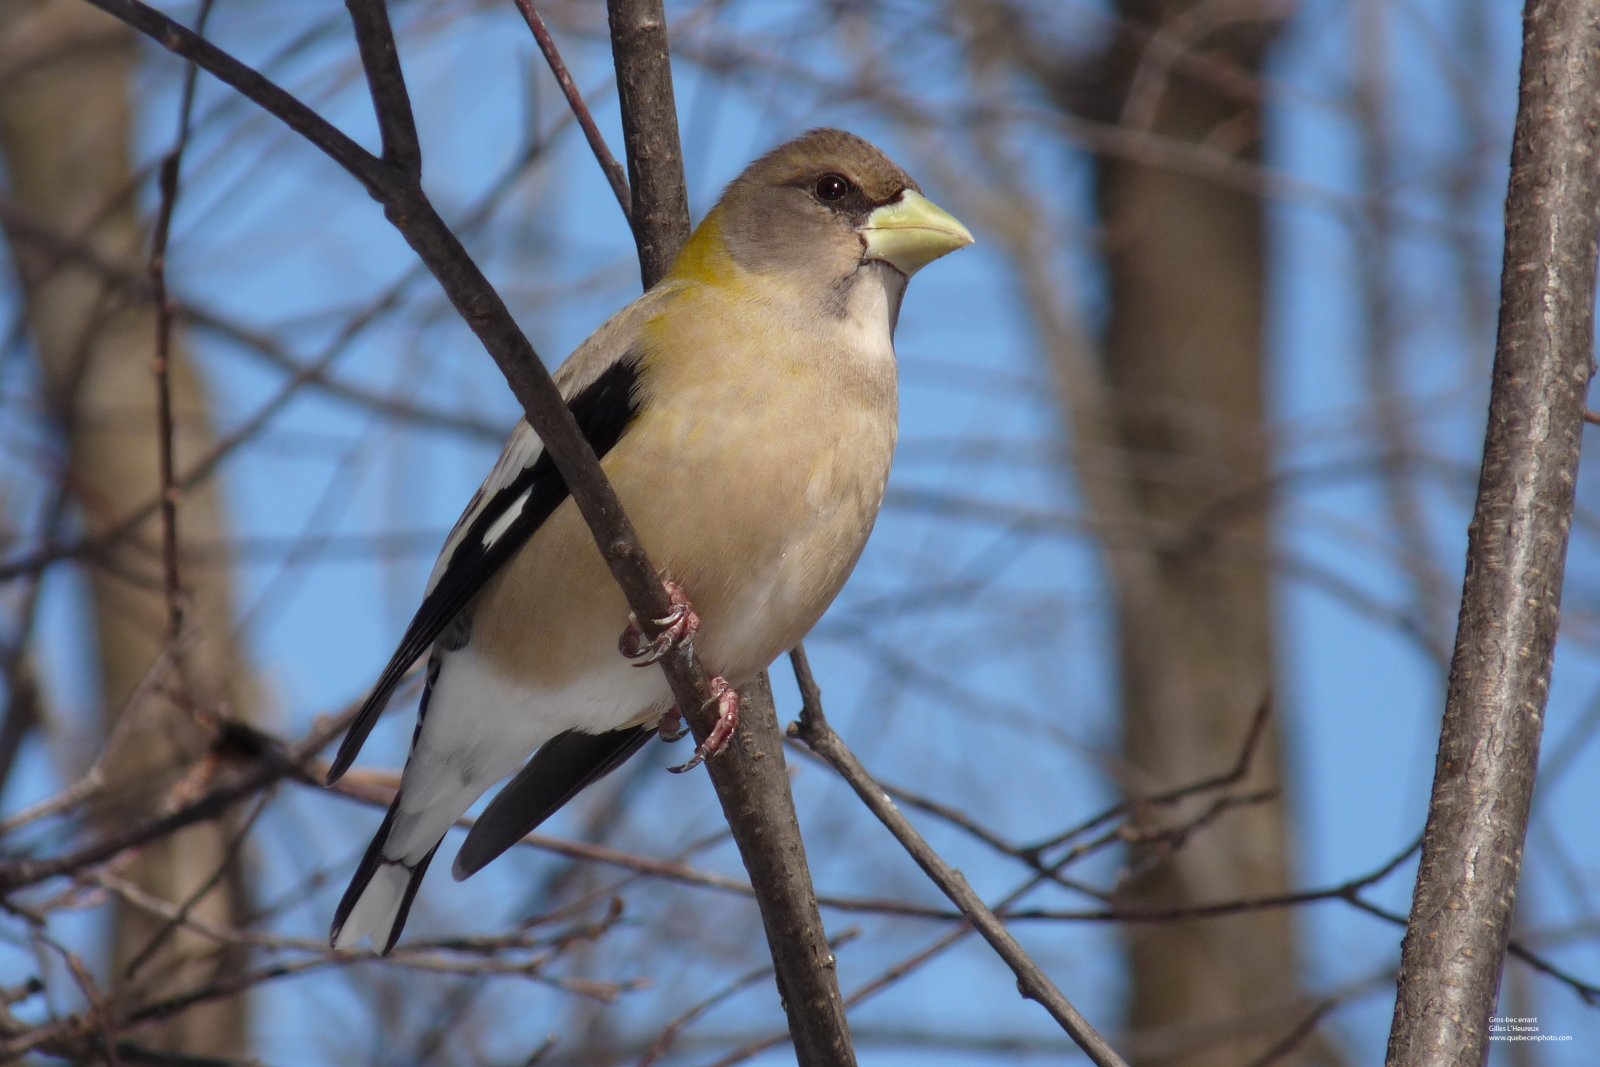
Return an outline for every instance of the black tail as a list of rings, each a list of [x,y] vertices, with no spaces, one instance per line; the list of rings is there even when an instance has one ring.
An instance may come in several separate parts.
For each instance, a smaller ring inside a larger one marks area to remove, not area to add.
[[[503,788],[473,825],[455,860],[452,873],[457,880],[463,880],[502,854],[585,788],[625,762],[656,733],[656,726],[650,725],[596,735],[569,731],[556,736],[537,751],[521,771]]]
[[[394,821],[399,801],[398,795],[376,833],[337,908],[330,932],[330,944],[336,948],[348,948],[368,936],[383,956],[390,953],[398,940],[423,877],[438,847],[437,843],[415,865],[383,858],[383,849]],[[346,933],[346,925],[355,914],[357,922]]]

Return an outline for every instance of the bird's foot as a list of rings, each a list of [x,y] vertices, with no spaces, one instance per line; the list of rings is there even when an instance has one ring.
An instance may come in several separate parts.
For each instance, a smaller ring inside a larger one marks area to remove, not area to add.
[[[638,661],[633,666],[646,667],[656,663],[671,650],[690,641],[700,629],[701,623],[680,586],[670,579],[665,582],[672,606],[666,616],[651,621],[660,629],[657,637],[651,640],[645,636],[636,616],[630,612],[629,623],[618,640],[618,650],[624,657]]]
[[[699,745],[690,760],[679,766],[668,768],[674,773],[683,773],[693,769],[709,758],[715,757],[725,750],[739,722],[740,702],[737,691],[721,676],[715,676],[710,679],[711,696],[703,707],[716,706],[718,713],[717,723],[703,743]],[[675,710],[667,714],[677,715]]]
[[[674,705],[661,715],[657,725],[658,735],[662,741],[670,743],[680,740],[688,733],[688,729],[678,708]]]

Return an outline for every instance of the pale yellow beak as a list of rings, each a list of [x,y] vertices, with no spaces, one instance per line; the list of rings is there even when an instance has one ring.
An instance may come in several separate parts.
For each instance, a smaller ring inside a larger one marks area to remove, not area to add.
[[[974,239],[965,226],[954,217],[915,191],[906,189],[898,200],[880,207],[871,212],[859,230],[866,244],[865,258],[886,261],[908,277],[936,259],[973,243]]]

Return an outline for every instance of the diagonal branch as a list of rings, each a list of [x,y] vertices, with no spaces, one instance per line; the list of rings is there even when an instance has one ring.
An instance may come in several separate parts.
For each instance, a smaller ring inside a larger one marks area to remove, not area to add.
[[[960,873],[942,860],[901,813],[827,721],[816,684],[802,649],[797,649],[791,656],[804,703],[800,719],[791,729],[797,737],[835,768],[871,811],[899,841],[911,858],[965,916],[1015,974],[1021,995],[1040,1003],[1097,1067],[1125,1067],[1125,1062],[1037,965]]]
[[[86,0],[182,58],[186,58],[273,115],[372,190],[383,164],[349,137],[283,88],[188,28],[138,0]]]
[[[531,0],[514,0],[515,5],[523,16],[588,143],[611,187],[625,218],[632,222],[631,195],[628,182],[621,166],[612,154],[567,67],[546,24]]]
[[[384,207],[386,216],[438,280],[449,300],[493,358],[568,485],[573,500],[592,529],[605,559],[650,638],[656,635],[652,620],[669,615],[670,599],[615,494],[549,374],[496,291],[422,191],[418,171],[406,171],[378,159],[269,79],[139,0],[88,0],[178,55],[188,59],[236,89],[301,134],[360,181]],[[364,16],[354,19],[358,34],[376,36],[361,46],[363,59],[377,62],[366,73],[374,81],[373,100],[386,106],[409,106],[398,64],[384,64],[383,55],[394,48],[386,17]],[[678,647],[661,659],[680,707],[685,707],[698,735],[710,729],[711,717],[703,708],[711,694],[708,678],[691,647]],[[411,120],[390,117],[379,122],[392,135]],[[353,10],[371,6],[382,0],[351,0]]]
[[[390,221],[433,273],[453,306],[488,350],[567,484],[575,504],[591,528],[605,560],[650,637],[657,636],[653,620],[670,615],[670,598],[595,456],[549,374],[504,303],[460,241],[437,212],[420,187],[420,170],[398,172],[384,165],[371,187]],[[411,124],[408,99],[399,65],[383,61],[395,48],[387,18],[364,12],[382,5],[382,0],[349,0],[358,39],[364,63],[375,60],[366,70],[376,106],[406,109],[408,116],[380,119],[380,128],[395,130]],[[703,708],[711,695],[708,678],[691,646],[671,650],[661,661],[680,707],[688,709],[691,720],[710,721]]]

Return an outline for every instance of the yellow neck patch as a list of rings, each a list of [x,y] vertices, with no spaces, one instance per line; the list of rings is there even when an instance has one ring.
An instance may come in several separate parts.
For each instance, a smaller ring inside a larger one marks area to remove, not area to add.
[[[728,285],[743,272],[733,260],[726,247],[721,225],[722,209],[718,207],[712,210],[694,231],[674,262],[665,279],[704,285]]]

